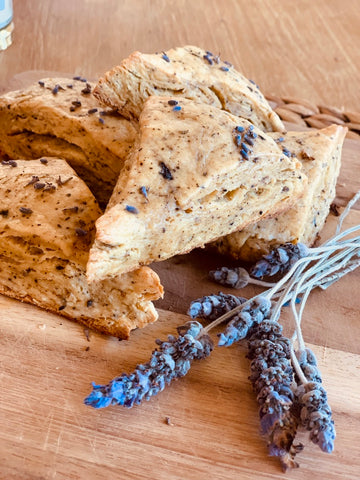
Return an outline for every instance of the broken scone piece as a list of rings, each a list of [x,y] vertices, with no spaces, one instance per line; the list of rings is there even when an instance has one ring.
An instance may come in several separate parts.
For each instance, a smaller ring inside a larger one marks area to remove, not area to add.
[[[112,279],[88,284],[85,273],[89,249],[94,237],[96,219],[101,215],[101,210],[91,192],[70,166],[63,159],[43,158],[39,160],[3,161],[0,167],[0,293],[38,306],[76,320],[93,329],[122,338],[128,338],[131,330],[157,320],[157,314],[151,301],[160,298],[163,290],[156,273],[146,266],[127,274],[116,276]]]
[[[290,132],[281,135],[276,133],[269,134],[278,144],[287,155],[294,155],[302,162],[302,170],[309,179],[303,196],[287,211],[275,217],[262,220],[243,229],[218,240],[215,244],[220,253],[227,254],[235,258],[253,262],[274,248],[286,242],[312,244],[325,223],[331,204],[335,197],[335,188],[340,169],[342,145],[347,131],[345,127],[333,125],[318,131]]]
[[[139,120],[139,137],[122,171],[105,213],[96,223],[96,238],[90,254],[87,272],[90,281],[130,271],[150,262],[163,260],[172,256],[192,250],[270,214],[275,214],[289,207],[303,192],[306,176],[300,172],[301,164],[296,159],[288,158],[277,145],[275,141],[246,121],[216,108],[189,100],[169,97],[150,97],[145,104]]]
[[[92,94],[93,86],[92,82],[84,82],[80,79],[56,78],[46,78],[25,89],[7,93],[0,97],[0,157],[14,159],[35,159],[45,155],[66,159],[93,192],[101,206],[105,206],[111,194],[122,166],[136,135],[136,124],[129,121],[109,109],[102,107]]]
[[[135,52],[117,66],[105,74],[104,78],[100,79],[94,91],[94,95],[103,103],[116,109],[123,115],[129,118],[138,118],[147,98],[152,95],[182,97],[217,107],[227,111],[237,116],[245,118],[263,131],[281,131],[286,130],[277,114],[273,111],[257,85],[240,74],[229,62],[220,60],[220,56],[194,46],[186,46],[155,54],[146,54]]]

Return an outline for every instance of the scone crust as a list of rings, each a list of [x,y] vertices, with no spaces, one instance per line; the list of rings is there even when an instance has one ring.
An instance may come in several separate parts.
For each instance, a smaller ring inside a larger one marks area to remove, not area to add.
[[[195,46],[185,46],[154,54],[144,54],[138,51],[133,53],[118,66],[109,71],[99,81],[94,91],[94,95],[103,103],[116,109],[127,118],[139,117],[145,102],[152,95],[180,97],[186,98],[223,109],[237,116],[245,118],[264,131],[284,131],[285,128],[277,114],[273,111],[257,85],[243,76],[227,61],[223,62],[220,57]]]

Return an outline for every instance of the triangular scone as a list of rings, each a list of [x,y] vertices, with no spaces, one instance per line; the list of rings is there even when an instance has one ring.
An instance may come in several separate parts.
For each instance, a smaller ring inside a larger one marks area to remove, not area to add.
[[[256,84],[243,76],[228,62],[224,62],[218,56],[194,46],[186,46],[155,54],[146,54],[135,52],[118,66],[106,73],[104,77],[100,79],[94,91],[94,95],[105,104],[115,108],[126,117],[139,117],[145,101],[151,95],[182,97],[223,109],[237,116],[245,118],[263,131],[281,131],[285,129],[280,119],[270,106]]]
[[[34,159],[44,156],[52,156],[66,159],[80,176],[88,185],[101,205],[105,206],[110,196],[122,166],[136,135],[136,125],[110,110],[102,107],[92,94],[93,84],[79,80],[63,78],[42,79],[26,89],[7,93],[0,97],[0,156],[12,159]]]
[[[263,217],[287,209],[302,194],[306,177],[300,171],[301,163],[286,156],[274,141],[247,121],[213,107],[178,98],[178,102],[169,97],[150,97],[146,103],[139,120],[139,137],[121,173],[105,214],[96,223],[96,241],[91,249],[87,272],[90,281],[130,271],[141,265],[165,259],[203,245]]]
[[[65,161],[52,158],[36,160],[3,161],[0,167],[0,293],[31,303],[76,320],[93,329],[122,338],[127,338],[131,330],[157,320],[157,314],[151,301],[161,297],[162,289],[157,274],[147,267],[107,280],[89,285],[85,273],[89,249],[95,233],[95,220],[102,214],[99,206],[88,188]]]
[[[334,200],[336,183],[340,168],[342,146],[347,129],[338,125],[333,125],[319,131],[291,132],[281,135],[274,133],[270,135],[274,138],[287,154],[295,155],[302,162],[302,171],[308,176],[308,182],[303,196],[287,211],[273,218],[265,219],[249,226],[243,230],[229,235],[217,241],[216,246],[221,253],[228,254],[235,258],[250,261],[255,261],[262,255],[267,253],[273,248],[283,243],[290,242],[296,243],[301,242],[311,245],[322,228],[329,212],[330,204]]]

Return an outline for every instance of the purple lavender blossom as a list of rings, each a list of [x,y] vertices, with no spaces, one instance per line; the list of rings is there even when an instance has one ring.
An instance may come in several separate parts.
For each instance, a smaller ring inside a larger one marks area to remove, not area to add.
[[[270,315],[271,307],[271,301],[264,297],[256,297],[251,303],[247,303],[239,312],[235,313],[232,319],[226,326],[224,332],[220,333],[218,344],[220,346],[229,346],[238,341],[245,338],[251,328],[255,325],[260,323]]]
[[[238,289],[243,288],[249,283],[250,277],[248,273],[243,267],[238,267],[232,268],[223,267],[209,272],[209,278],[213,280],[217,283],[221,284],[225,286]]]
[[[261,278],[265,276],[272,276],[278,274],[284,274],[291,269],[291,268],[299,259],[309,255],[309,249],[305,244],[301,243],[294,244],[286,243],[272,250],[269,254],[265,255],[254,265],[250,271],[250,275],[256,278]]]
[[[210,320],[214,320],[220,316],[226,313],[246,301],[245,298],[236,296],[231,294],[226,294],[219,292],[216,296],[215,294],[211,295],[202,297],[191,302],[190,307],[188,311],[188,315],[192,318],[200,318]]]
[[[280,458],[283,469],[299,467],[294,458],[297,453],[303,449],[302,445],[294,445],[298,424],[298,420],[295,414],[294,397],[291,387],[293,380],[293,371],[290,358],[290,341],[282,335],[282,326],[275,322],[265,319],[263,322],[252,327],[250,337],[248,341],[248,357],[251,361],[251,372],[250,379],[257,396],[262,433],[268,437],[268,444],[269,454]]]
[[[107,385],[97,385],[93,383],[93,391],[85,398],[84,403],[95,408],[101,408],[117,404],[130,408],[141,403],[144,399],[148,400],[161,391],[173,380],[185,376],[190,368],[192,360],[205,358],[210,355],[213,348],[213,342],[207,334],[202,334],[202,325],[195,321],[191,321],[177,328],[179,336],[169,335],[167,341],[155,340],[159,348],[154,350],[150,360],[148,363],[138,365],[132,374],[124,374],[111,380]]]

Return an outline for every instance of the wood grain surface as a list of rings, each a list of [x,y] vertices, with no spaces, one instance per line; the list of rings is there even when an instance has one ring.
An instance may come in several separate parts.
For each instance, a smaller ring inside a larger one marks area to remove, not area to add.
[[[358,0],[298,0],[294,2],[285,0],[162,0],[14,0],[14,43],[8,50],[0,53],[0,83],[6,82],[17,73],[30,70],[52,70],[84,75],[95,78],[118,63],[133,51],[153,52],[187,44],[194,44],[221,54],[247,76],[255,80],[265,93],[300,97],[315,103],[335,106],[360,111],[360,48],[360,10]]]
[[[27,305],[0,296],[0,340],[1,384],[0,478],[8,480],[72,479],[121,479],[194,480],[239,478],[248,480],[284,478],[330,480],[357,479],[360,466],[360,448],[357,440],[360,424],[359,388],[360,382],[360,357],[347,351],[309,344],[318,357],[337,429],[336,449],[332,455],[323,454],[302,435],[298,438],[306,445],[299,457],[301,468],[283,475],[276,460],[268,457],[264,439],[260,437],[256,402],[248,379],[249,365],[243,345],[215,350],[210,358],[194,364],[188,376],[178,381],[149,402],[129,410],[121,407],[113,407],[97,411],[83,405],[83,399],[90,391],[90,382],[104,383],[124,371],[130,371],[139,363],[147,360],[153,347],[153,339],[175,331],[175,326],[187,320],[185,316],[161,310],[159,322],[134,333],[129,343],[91,333],[89,342],[81,326]],[[342,315],[341,307],[337,312],[339,322]]]

